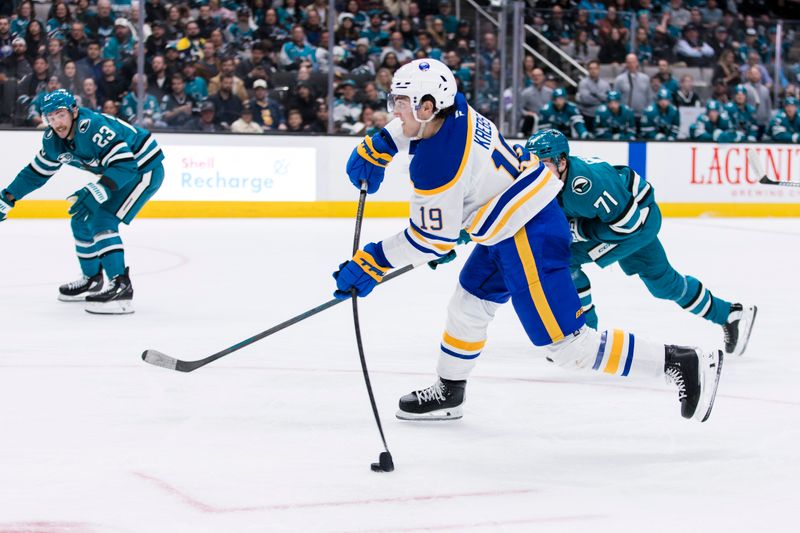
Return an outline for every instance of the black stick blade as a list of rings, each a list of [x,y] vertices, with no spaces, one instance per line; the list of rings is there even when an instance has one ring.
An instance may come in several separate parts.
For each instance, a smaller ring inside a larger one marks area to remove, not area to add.
[[[371,463],[371,470],[375,472],[390,472],[394,471],[394,466],[392,456],[387,450],[386,452],[381,452],[379,456],[379,463]]]
[[[759,182],[763,184],[770,184],[774,182],[765,175],[760,178]]]
[[[153,365],[162,367],[173,370],[177,370],[178,360],[156,350],[145,350],[142,355],[142,359],[146,362]]]

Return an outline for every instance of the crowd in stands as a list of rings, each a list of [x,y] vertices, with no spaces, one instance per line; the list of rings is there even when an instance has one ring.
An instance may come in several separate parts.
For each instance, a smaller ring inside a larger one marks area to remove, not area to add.
[[[483,20],[481,35],[476,35],[475,11],[463,1],[460,19],[455,16],[454,0],[336,0],[332,54],[328,48],[328,0],[207,0],[146,0],[144,35],[138,35],[139,3],[129,0],[61,0],[45,3],[26,0],[0,0],[0,124],[42,127],[41,96],[47,91],[62,87],[73,91],[83,105],[136,123],[138,106],[142,105],[142,126],[181,131],[260,133],[267,132],[327,132],[330,112],[338,134],[374,133],[391,119],[385,105],[394,70],[411,59],[428,57],[442,60],[452,69],[461,90],[478,111],[497,122],[501,104],[509,116],[512,89],[517,94],[519,123],[510,128],[512,135],[555,126],[573,138],[628,139],[675,139],[680,131],[681,108],[699,107],[705,110],[688,131],[693,138],[724,141],[776,139],[797,141],[800,124],[796,111],[800,73],[795,27],[788,24],[779,44],[783,67],[776,74],[776,17],[789,15],[775,10],[800,5],[797,0],[779,2],[716,0],[548,0],[526,3],[525,20],[587,69],[586,75],[530,34],[526,42],[579,82],[576,90],[525,52],[521,70],[522,87],[510,88],[511,75],[501,84],[501,55],[495,28]],[[330,68],[335,75],[333,109],[327,107],[327,79]],[[140,47],[145,57],[145,76],[140,79],[136,72]],[[136,96],[140,82],[147,88],[142,103]],[[488,0],[478,1],[491,11]]]

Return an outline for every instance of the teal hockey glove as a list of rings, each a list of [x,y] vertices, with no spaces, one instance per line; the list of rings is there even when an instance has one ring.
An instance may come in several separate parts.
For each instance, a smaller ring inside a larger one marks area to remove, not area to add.
[[[452,250],[442,257],[428,262],[428,266],[435,271],[439,264],[445,264],[451,262],[457,257],[456,250]],[[466,244],[471,242],[471,237],[467,231],[462,229],[460,233],[456,243],[457,245]]]
[[[66,199],[72,203],[68,213],[77,220],[82,221],[88,220],[90,216],[97,212],[101,204],[108,200],[109,196],[109,190],[104,186],[98,183],[90,183]]]
[[[7,190],[4,189],[0,194],[0,222],[6,220],[8,214],[15,204],[15,202],[9,199],[8,195]]]

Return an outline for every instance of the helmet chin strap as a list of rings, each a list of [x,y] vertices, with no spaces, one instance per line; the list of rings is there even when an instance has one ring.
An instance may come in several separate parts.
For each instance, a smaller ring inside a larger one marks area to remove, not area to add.
[[[426,120],[422,120],[418,118],[417,113],[417,109],[413,109],[413,114],[414,118],[419,124],[419,129],[414,139],[421,139],[423,135],[427,125],[436,117],[436,112],[430,117]]]

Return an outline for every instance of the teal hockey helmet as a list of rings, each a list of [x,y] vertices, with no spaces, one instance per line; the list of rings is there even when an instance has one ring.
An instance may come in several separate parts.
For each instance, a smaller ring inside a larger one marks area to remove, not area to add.
[[[551,96],[551,99],[554,100],[558,98],[567,98],[567,93],[566,89],[560,87],[555,89],[554,89]]]
[[[706,111],[708,112],[715,111],[720,112],[721,110],[721,106],[720,102],[714,99],[711,99],[707,102],[706,107]]]
[[[671,100],[671,94],[669,90],[665,88],[661,88],[657,93],[657,95],[656,99],[659,100]]]
[[[536,132],[529,138],[525,146],[526,150],[534,154],[540,159],[551,159],[557,162],[562,154],[565,158],[569,156],[569,146],[568,141],[564,134],[555,129],[548,129]]]
[[[62,108],[72,110],[77,108],[77,104],[74,96],[68,91],[64,89],[59,89],[49,93],[44,96],[41,108],[42,115],[46,116],[50,113]]]
[[[792,96],[786,96],[784,100],[784,107],[787,106],[791,105],[798,106],[798,100],[796,97]]]
[[[733,90],[734,94],[747,94],[747,90],[745,86],[742,84],[737,84]]]
[[[619,91],[615,90],[609,90],[607,93],[607,100],[608,102],[615,101],[621,101],[621,94]]]

